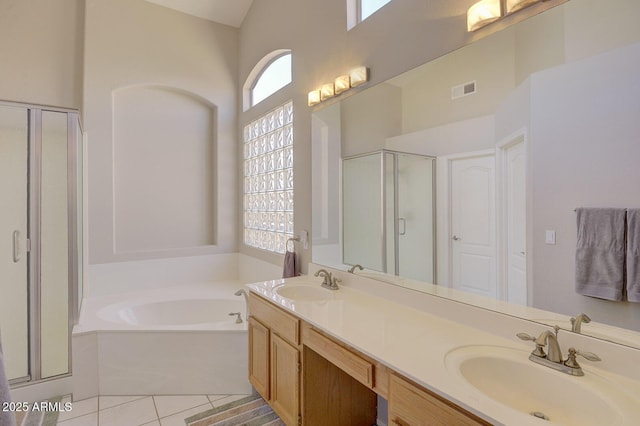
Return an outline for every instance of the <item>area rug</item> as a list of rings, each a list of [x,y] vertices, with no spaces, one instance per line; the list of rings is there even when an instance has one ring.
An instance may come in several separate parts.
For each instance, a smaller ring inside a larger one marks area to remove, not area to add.
[[[254,394],[249,396],[203,412],[190,417],[184,420],[187,426],[284,426],[284,424],[266,402],[257,394]]]
[[[58,409],[58,405],[61,404],[62,397],[57,397],[44,402],[39,403],[40,409],[31,409],[27,411],[16,412],[16,426],[56,426],[59,413]]]

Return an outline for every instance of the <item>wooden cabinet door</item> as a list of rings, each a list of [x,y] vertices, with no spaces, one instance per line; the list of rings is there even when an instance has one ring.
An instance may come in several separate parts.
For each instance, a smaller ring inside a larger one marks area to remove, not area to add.
[[[274,333],[271,337],[271,406],[284,422],[288,426],[298,425],[299,421],[299,369],[300,355],[298,349],[292,346]]]
[[[270,399],[270,388],[269,384],[270,376],[269,372],[270,366],[270,330],[250,316],[248,324],[249,340],[249,380],[259,394],[267,401]]]

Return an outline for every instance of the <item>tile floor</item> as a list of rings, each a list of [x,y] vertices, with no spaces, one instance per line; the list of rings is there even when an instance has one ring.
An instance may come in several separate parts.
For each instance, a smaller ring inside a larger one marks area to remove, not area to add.
[[[156,396],[101,396],[80,401],[73,402],[71,411],[59,413],[57,426],[185,426],[185,418],[244,397],[248,395],[210,395],[176,396]],[[71,401],[71,396],[66,396],[61,402]]]

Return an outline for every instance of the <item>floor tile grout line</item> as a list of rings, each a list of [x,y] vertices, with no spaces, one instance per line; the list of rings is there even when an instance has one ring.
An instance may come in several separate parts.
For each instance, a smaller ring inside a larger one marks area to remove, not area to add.
[[[151,395],[152,400],[154,407],[156,415],[156,419],[158,420],[158,423],[160,423],[160,418],[158,408],[156,402],[155,395]]]
[[[97,410],[93,411],[64,420],[62,423],[74,419],[92,414],[96,414],[96,426],[100,426],[100,415],[103,411],[118,407],[150,397],[154,406],[156,418],[143,424],[144,425],[152,423],[157,421],[161,425],[161,420],[176,415],[195,409],[201,409],[206,410],[216,408],[215,402],[235,396],[238,397],[249,396],[242,394],[215,394],[221,397],[213,399],[209,395],[205,394],[207,401],[206,403],[202,404],[161,417],[159,413],[156,401],[155,396],[174,396],[172,395],[100,395],[96,396],[97,400]],[[112,397],[110,396],[135,397],[135,399],[117,404],[106,408],[102,408],[101,398],[108,397]],[[91,398],[87,398],[82,401],[89,399]]]
[[[213,405],[214,401],[218,401],[222,399],[227,398],[233,395],[234,394],[224,394],[226,395],[222,395],[221,397],[214,400],[211,399],[210,395],[207,395],[207,397],[212,405]]]
[[[189,409],[182,410],[178,412],[167,415],[163,417],[159,417],[159,421],[163,419],[183,413],[184,413],[191,410],[209,405],[211,408],[212,410],[213,406],[211,402],[209,402],[207,403],[196,406],[188,408]]]
[[[96,398],[97,400],[96,404],[97,408],[95,411],[90,411],[83,414],[78,414],[61,421],[56,421],[56,425],[75,419],[99,412],[99,397],[95,396],[97,397],[86,398],[82,400],[78,401],[73,401],[72,393],[64,396],[62,400],[64,400],[64,398],[69,397],[72,404],[78,403],[79,402],[86,401],[91,399]],[[73,411],[70,412],[73,413]]]

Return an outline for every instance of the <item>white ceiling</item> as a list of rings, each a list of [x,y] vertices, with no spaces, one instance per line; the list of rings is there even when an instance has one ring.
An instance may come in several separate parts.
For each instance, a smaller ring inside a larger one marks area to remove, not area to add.
[[[195,16],[219,23],[236,27],[240,27],[245,16],[253,0],[146,0],[149,2],[186,13]]]

